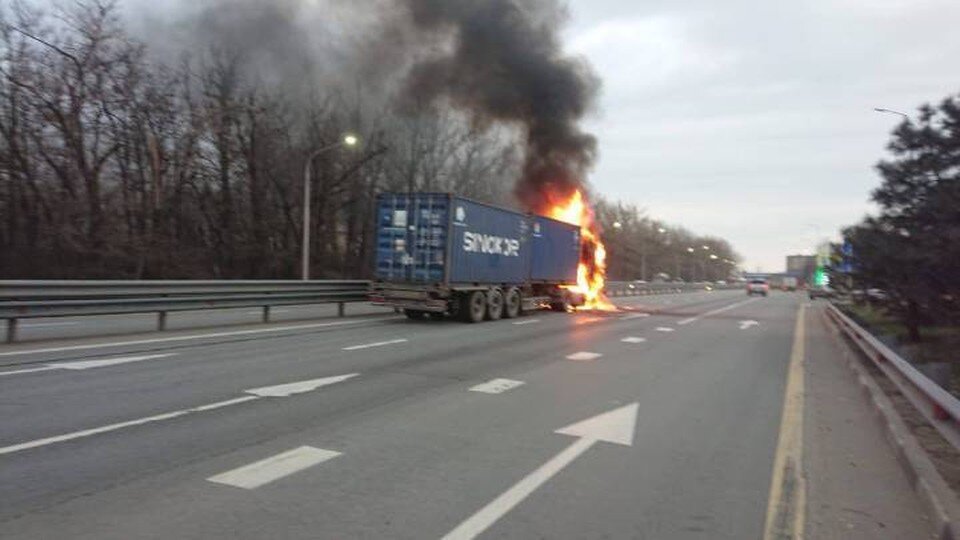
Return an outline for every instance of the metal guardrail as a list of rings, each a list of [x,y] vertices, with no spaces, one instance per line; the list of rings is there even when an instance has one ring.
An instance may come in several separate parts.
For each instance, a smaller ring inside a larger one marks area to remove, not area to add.
[[[841,311],[831,304],[827,309],[827,315],[898,388],[927,419],[955,448],[960,449],[960,400],[923,374],[908,362]]]
[[[607,295],[611,297],[636,296],[677,293],[707,290],[708,285],[711,289],[722,289],[726,290],[743,288],[743,284],[716,284],[703,282],[699,283],[639,283],[628,281],[609,281],[605,283],[605,291]]]
[[[368,301],[369,280],[316,280],[308,281],[278,280],[200,281],[161,280],[153,281],[58,281],[12,280],[0,282],[0,319],[7,319],[7,343],[16,341],[17,321],[24,318],[157,312],[158,316],[158,330],[165,330],[167,312],[246,307],[263,307],[262,321],[269,322],[271,306],[338,303],[338,315],[343,316],[345,303]]]

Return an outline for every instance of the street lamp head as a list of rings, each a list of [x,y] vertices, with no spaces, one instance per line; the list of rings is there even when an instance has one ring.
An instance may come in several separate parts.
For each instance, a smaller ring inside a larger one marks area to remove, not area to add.
[[[662,233],[666,233],[668,231],[665,228],[661,227],[659,229],[658,227],[658,232],[662,234]]]
[[[715,254],[710,254],[710,259],[714,260],[718,259],[718,256]]]
[[[343,143],[345,146],[352,147],[358,144],[359,139],[356,135],[352,134],[346,134],[343,138]]]
[[[710,246],[706,245],[703,245],[702,248],[704,250],[710,250]]]
[[[692,253],[696,250],[692,247],[688,247],[687,250],[690,253]]]
[[[618,221],[615,221],[612,225],[614,229],[621,229],[622,227],[622,223]]]

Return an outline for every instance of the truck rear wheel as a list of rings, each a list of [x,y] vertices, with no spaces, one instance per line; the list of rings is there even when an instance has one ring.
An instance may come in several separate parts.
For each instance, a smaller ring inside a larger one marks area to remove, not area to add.
[[[516,317],[520,315],[522,304],[522,300],[520,291],[514,287],[507,290],[504,299],[503,317],[508,319]]]
[[[503,316],[504,306],[504,296],[502,290],[495,288],[487,292],[487,320],[498,320]]]
[[[460,314],[463,321],[473,323],[479,322],[483,320],[487,309],[487,302],[486,295],[481,291],[473,291],[463,295],[461,299]]]

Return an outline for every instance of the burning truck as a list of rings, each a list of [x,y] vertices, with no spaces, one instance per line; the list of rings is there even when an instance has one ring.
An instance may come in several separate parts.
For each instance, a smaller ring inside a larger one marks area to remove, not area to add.
[[[444,193],[386,193],[379,196],[377,202],[375,277],[371,298],[373,303],[401,309],[411,319],[451,316],[467,322],[517,317],[526,311],[548,307],[559,312],[574,309],[614,309],[602,294],[605,251],[591,214],[581,192],[577,191],[564,200],[551,202],[541,215],[520,213]]]

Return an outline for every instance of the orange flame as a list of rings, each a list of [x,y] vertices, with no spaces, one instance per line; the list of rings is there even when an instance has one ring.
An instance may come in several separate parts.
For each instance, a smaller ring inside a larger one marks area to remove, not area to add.
[[[551,196],[544,214],[554,219],[579,226],[581,234],[581,257],[577,274],[577,284],[564,287],[584,296],[585,302],[581,309],[612,310],[618,309],[607,298],[603,291],[606,271],[606,249],[600,237],[600,232],[592,210],[580,190],[575,190],[572,194],[558,201],[561,196]]]

